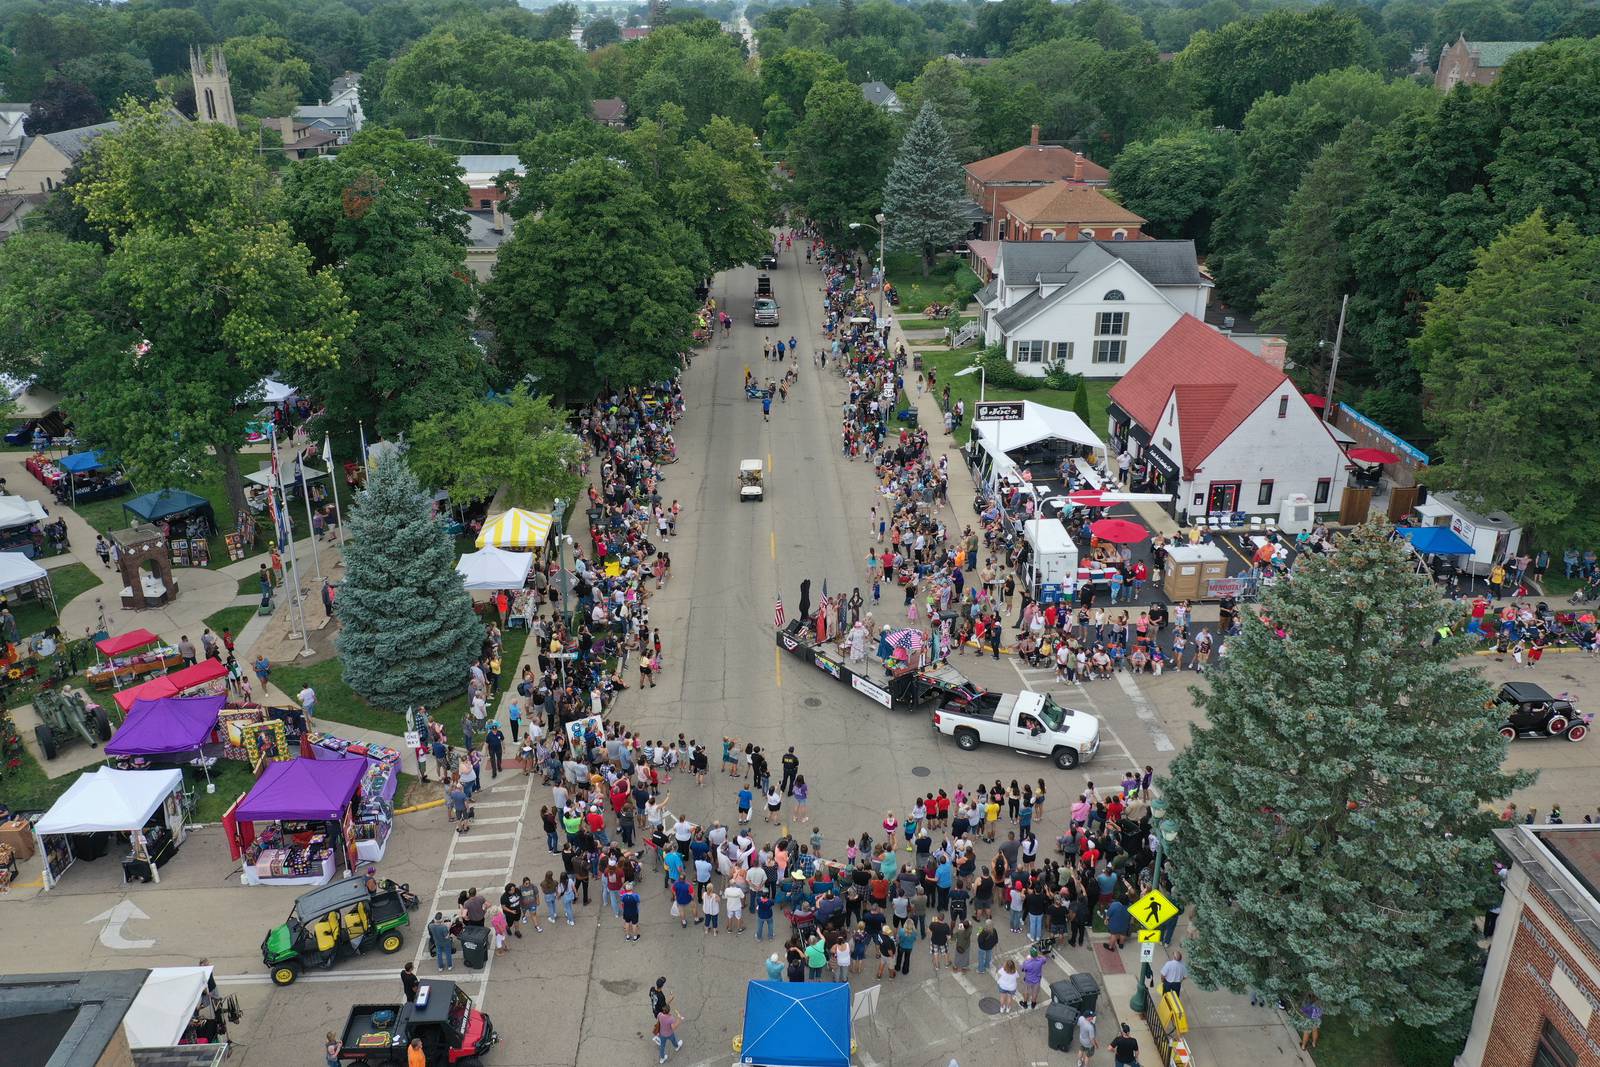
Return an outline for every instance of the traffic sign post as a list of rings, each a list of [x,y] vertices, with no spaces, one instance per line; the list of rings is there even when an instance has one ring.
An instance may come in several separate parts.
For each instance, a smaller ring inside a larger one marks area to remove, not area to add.
[[[1155,945],[1150,943],[1141,944],[1140,958],[1142,963],[1147,964],[1153,962]]]

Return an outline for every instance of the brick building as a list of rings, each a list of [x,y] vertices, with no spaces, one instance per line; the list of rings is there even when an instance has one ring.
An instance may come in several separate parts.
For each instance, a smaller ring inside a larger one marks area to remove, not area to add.
[[[985,240],[1005,239],[1005,204],[1059,181],[1086,187],[1105,186],[1109,181],[1108,170],[1067,147],[1040,143],[1040,126],[1033,125],[1029,144],[965,165],[967,193],[986,219],[978,238]]]
[[[1006,238],[1020,241],[1135,240],[1144,238],[1141,228],[1146,220],[1108,197],[1100,189],[1064,182],[1056,182],[1009,201],[1004,205]]]
[[[1435,76],[1435,88],[1441,91],[1448,91],[1458,84],[1488,85],[1495,81],[1504,65],[1514,54],[1540,46],[1538,41],[1502,41],[1468,42],[1462,33],[1453,43],[1443,46]]]
[[[1504,894],[1469,1035],[1456,1067],[1600,1067],[1600,859],[1600,825],[1517,825],[1494,831],[1510,862],[1504,880]]]

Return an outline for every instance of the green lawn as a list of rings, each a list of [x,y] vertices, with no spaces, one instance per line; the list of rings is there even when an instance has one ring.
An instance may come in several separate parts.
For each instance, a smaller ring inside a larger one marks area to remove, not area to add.
[[[1449,1067],[1458,1048],[1433,1038],[1430,1033],[1414,1031],[1400,1026],[1379,1026],[1356,1035],[1345,1020],[1336,1017],[1327,1021],[1322,1028],[1318,1046],[1311,1054],[1318,1067]]]
[[[254,606],[232,606],[223,609],[207,617],[203,623],[215,634],[220,635],[224,629],[229,630],[236,639],[243,628],[258,613]]]
[[[230,563],[223,535],[235,529],[235,511],[227,493],[221,469],[208,463],[202,477],[180,488],[206,498],[211,503],[218,530],[209,540],[211,568],[215,569]],[[85,503],[75,509],[82,518],[101,533],[128,528],[131,519],[123,510],[123,503],[133,496],[159,487],[140,487],[134,492],[122,497]],[[305,512],[304,503],[297,499],[288,506],[289,520],[297,538],[304,537]],[[254,549],[247,550],[247,556],[265,552],[270,548],[271,532],[270,525],[258,515],[257,519],[258,531]],[[252,454],[240,456],[241,472],[253,470],[258,457]]]
[[[945,385],[950,385],[952,402],[965,399],[969,419],[956,433],[958,440],[964,442],[970,439],[970,416],[979,395],[981,375],[955,377],[953,373],[972,364],[975,351],[943,351],[921,352],[924,372],[930,369],[936,371],[937,387],[934,394],[941,396]],[[990,388],[985,391],[986,400],[1029,400],[1051,407],[1072,411],[1075,390],[1063,391],[1042,387],[1032,391]],[[1098,435],[1104,435],[1107,422],[1108,395],[1114,380],[1088,379],[1087,384],[1090,417],[1089,428]]]
[[[950,317],[943,319],[932,319],[917,317],[898,318],[897,322],[903,330],[941,330],[947,327],[952,327],[957,330],[966,323],[973,320],[976,316],[966,315]]]
[[[35,758],[24,748],[19,755],[20,765],[14,768],[8,766],[0,767],[0,801],[14,811],[40,811],[48,809],[67,789],[76,776],[68,775],[58,779],[48,778]]]
[[[62,567],[51,569],[49,573],[58,606],[64,608],[71,600],[100,584],[101,576],[83,564],[75,562]],[[14,609],[19,634],[26,635],[39,632],[56,623],[58,615],[51,608],[49,601],[31,600],[19,603]]]
[[[968,298],[982,287],[981,283],[964,261],[948,255],[941,258],[925,279],[922,274],[920,257],[913,253],[889,253],[886,257],[888,279],[899,293],[898,313],[916,317],[931,303],[952,301],[947,289],[955,288],[953,303],[964,306]]]
[[[317,694],[317,719],[399,735],[405,731],[402,714],[372,707],[344,683],[340,661],[336,658],[307,666],[273,665],[272,682],[291,697],[309,683]],[[515,669],[527,640],[527,631],[519,629],[503,632],[502,687],[515,685]],[[459,743],[459,722],[468,707],[464,691],[430,711],[431,717],[443,724],[452,742]]]

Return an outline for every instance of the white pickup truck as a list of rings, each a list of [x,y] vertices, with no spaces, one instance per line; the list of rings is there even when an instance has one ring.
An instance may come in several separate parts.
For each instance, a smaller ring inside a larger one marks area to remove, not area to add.
[[[940,732],[953,737],[960,748],[970,751],[985,743],[1005,746],[1020,753],[1051,759],[1059,769],[1069,769],[1094,757],[1099,745],[1099,721],[1093,714],[1061,707],[1046,694],[1029,691],[1013,694],[982,692],[968,702],[948,701],[932,715],[932,725]]]

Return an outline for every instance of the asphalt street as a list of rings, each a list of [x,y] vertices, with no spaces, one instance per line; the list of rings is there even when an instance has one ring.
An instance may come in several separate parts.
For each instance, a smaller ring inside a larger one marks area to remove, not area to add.
[[[870,468],[843,460],[837,442],[843,379],[815,368],[809,354],[822,345],[820,277],[796,249],[771,276],[782,310],[781,328],[761,331],[749,324],[755,270],[734,270],[717,278],[713,295],[736,319],[732,336],[697,352],[684,380],[687,411],[677,430],[679,461],[668,468],[662,494],[685,507],[670,551],[674,577],[652,601],[652,623],[662,631],[664,667],[656,688],[626,693],[618,715],[629,725],[664,739],[682,733],[709,746],[714,764],[704,787],[682,774],[668,785],[671,811],[699,823],[735,821],[737,781],[715,773],[718,743],[725,734],[762,745],[773,758],[793,744],[811,791],[811,829],[820,828],[828,855],[841,855],[847,838],[878,827],[886,811],[907,812],[915,795],[983,780],[1046,780],[1049,794],[1040,841],[1052,842],[1084,781],[1116,782],[1129,766],[1164,768],[1199,718],[1188,691],[1193,674],[1056,686],[1049,672],[969,653],[954,662],[980,685],[1007,690],[1034,687],[1101,718],[1103,743],[1096,761],[1068,772],[996,747],[965,753],[932,729],[927,712],[889,712],[774,648],[773,609],[779,595],[793,618],[802,579],[811,579],[813,599],[860,584],[874,494]],[[359,958],[280,990],[269,985],[259,952],[260,939],[288,912],[295,890],[239,886],[219,829],[195,833],[157,885],[124,887],[109,861],[74,866],[58,889],[29,901],[3,902],[9,969],[69,970],[183,964],[209,956],[227,991],[240,994],[247,1017],[234,1033],[244,1067],[315,1062],[323,1032],[341,1027],[351,1003],[399,996],[398,965],[418,956],[424,930],[416,921],[399,956]],[[594,904],[578,911],[578,925],[531,930],[485,973],[453,972],[484,1003],[504,1038],[488,1059],[492,1067],[649,1063],[647,987],[662,975],[686,1019],[678,1064],[727,1064],[741,1027],[745,985],[777,945],[753,944],[753,933],[710,935],[676,925],[658,882],[646,878],[641,942],[624,942],[620,922]],[[981,975],[934,974],[919,955],[908,978],[884,985],[876,1021],[857,1026],[861,1064],[1051,1063],[1043,1014],[997,1016],[983,1010],[995,987]],[[438,809],[399,816],[381,872],[446,907],[471,884],[494,896],[509,876],[539,878],[560,863],[546,852],[536,813],[549,795],[535,782],[513,776],[486,789],[470,841],[450,833]],[[1521,803],[1545,810],[1558,798],[1573,822],[1600,801],[1600,743],[1554,742],[1516,742],[1512,765],[1550,767]],[[761,361],[762,336],[800,339],[799,383],[763,422],[760,404],[743,396],[743,371],[779,378],[783,368]],[[1547,656],[1536,680],[1581,694],[1600,681],[1600,666],[1588,656]],[[1137,970],[1133,948],[1112,962],[1103,949],[1060,950],[1045,975],[1052,981],[1072,970]],[[764,503],[740,503],[735,472],[746,457],[768,464]],[[1223,1004],[1216,1011],[1242,1028],[1276,1026],[1270,1013]],[[124,901],[137,906],[113,933],[104,915]],[[965,475],[954,465],[950,498],[965,509]],[[876,610],[879,622],[904,619],[897,597]],[[1002,931],[1001,955],[1027,949],[1025,938]],[[1489,677],[1511,676],[1515,665],[1483,659]],[[1103,1035],[1123,1005],[1102,1001]],[[945,521],[964,524],[968,515],[950,509]],[[776,835],[757,819],[758,840]],[[855,990],[873,985],[871,965]]]

